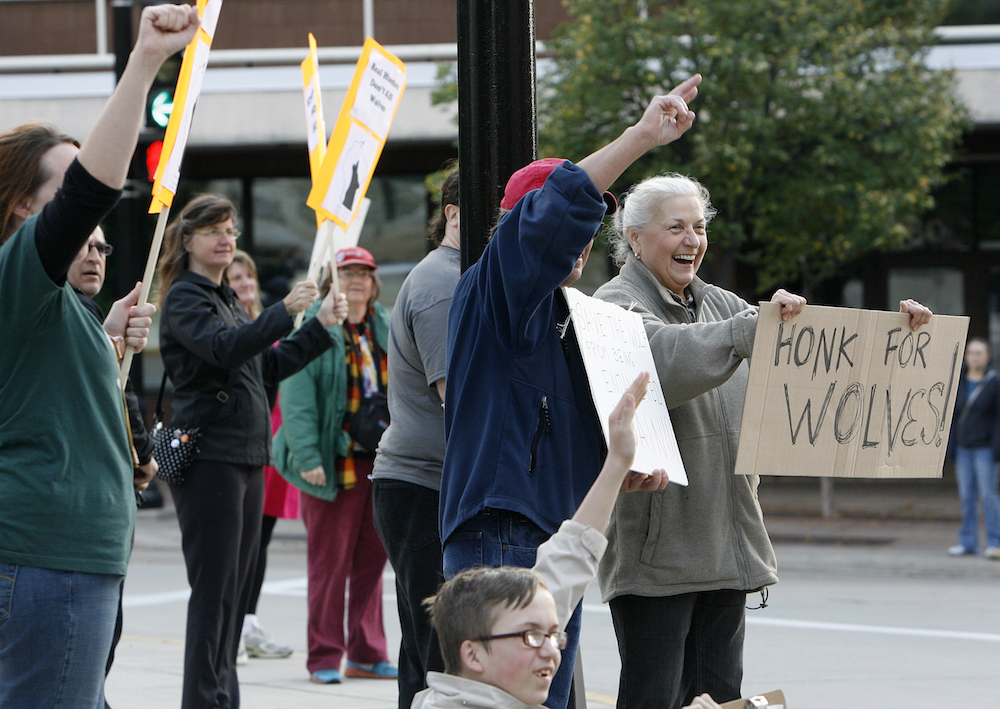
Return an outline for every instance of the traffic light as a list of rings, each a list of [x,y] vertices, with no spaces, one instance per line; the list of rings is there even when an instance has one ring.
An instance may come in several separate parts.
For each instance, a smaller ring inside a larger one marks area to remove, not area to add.
[[[183,58],[183,52],[178,52],[167,59],[160,68],[155,78],[146,100],[145,127],[162,136],[168,124],[174,101],[174,96]]]
[[[164,144],[162,140],[155,140],[147,146],[145,153],[145,162],[149,182],[155,182],[155,177],[162,153]]]

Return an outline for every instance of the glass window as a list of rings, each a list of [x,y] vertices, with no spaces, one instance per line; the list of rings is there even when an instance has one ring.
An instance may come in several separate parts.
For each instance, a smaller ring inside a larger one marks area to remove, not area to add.
[[[317,231],[314,212],[305,204],[311,184],[307,178],[258,178],[253,181],[253,255],[257,263],[263,290],[273,298],[280,298],[292,279],[300,277],[307,269]],[[384,285],[379,300],[390,308],[403,279],[415,263],[427,253],[428,243],[425,235],[428,216],[428,198],[422,174],[373,178],[366,195],[371,203],[358,244],[370,251],[379,265],[379,273]]]
[[[887,310],[898,311],[900,301],[911,297],[938,314],[955,315],[965,315],[964,292],[964,272],[956,268],[946,268],[928,267],[926,268],[894,268],[889,270]]]

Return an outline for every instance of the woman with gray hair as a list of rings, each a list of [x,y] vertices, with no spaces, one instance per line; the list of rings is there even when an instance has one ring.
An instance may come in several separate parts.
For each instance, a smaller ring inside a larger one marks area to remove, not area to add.
[[[621,273],[595,292],[597,297],[641,313],[690,486],[668,485],[664,490],[620,496],[607,535],[610,544],[599,569],[603,598],[610,603],[622,661],[618,707],[680,707],[706,691],[720,702],[740,698],[746,596],[777,582],[776,563],[757,499],[757,476],[734,476],[743,405],[758,311],[736,294],[704,282],[696,276],[708,246],[707,227],[715,212],[706,189],[693,178],[668,173],[639,182],[623,199],[614,221],[610,247]],[[806,299],[779,289],[770,301],[781,304],[784,321],[800,313]],[[912,328],[928,322],[931,312],[914,301],[903,301],[901,311],[911,313]]]

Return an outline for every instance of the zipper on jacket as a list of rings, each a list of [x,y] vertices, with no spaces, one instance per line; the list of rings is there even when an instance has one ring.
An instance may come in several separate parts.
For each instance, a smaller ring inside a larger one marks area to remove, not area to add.
[[[551,433],[551,428],[547,400],[547,396],[543,395],[540,404],[539,414],[531,444],[528,474],[534,474],[538,460],[538,448],[540,444],[542,436],[547,433]]]

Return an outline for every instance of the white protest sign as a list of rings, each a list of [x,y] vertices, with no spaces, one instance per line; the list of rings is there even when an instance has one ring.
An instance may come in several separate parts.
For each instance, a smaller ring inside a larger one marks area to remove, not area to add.
[[[388,133],[406,81],[405,71],[386,56],[373,51],[361,78],[351,111],[352,116],[370,129],[380,138],[385,138]]]
[[[606,440],[609,434],[608,417],[628,387],[642,371],[650,372],[650,379],[646,396],[636,411],[634,422],[637,444],[632,470],[647,474],[660,467],[668,472],[670,482],[686,486],[688,482],[641,317],[616,305],[590,297],[573,288],[563,288],[572,316],[574,329],[583,357],[592,395]]]
[[[910,330],[908,314],[868,310],[810,306],[788,322],[782,322],[778,303],[761,303],[742,419],[736,474],[882,478],[941,477],[962,363],[969,318],[937,315],[917,332]]]

